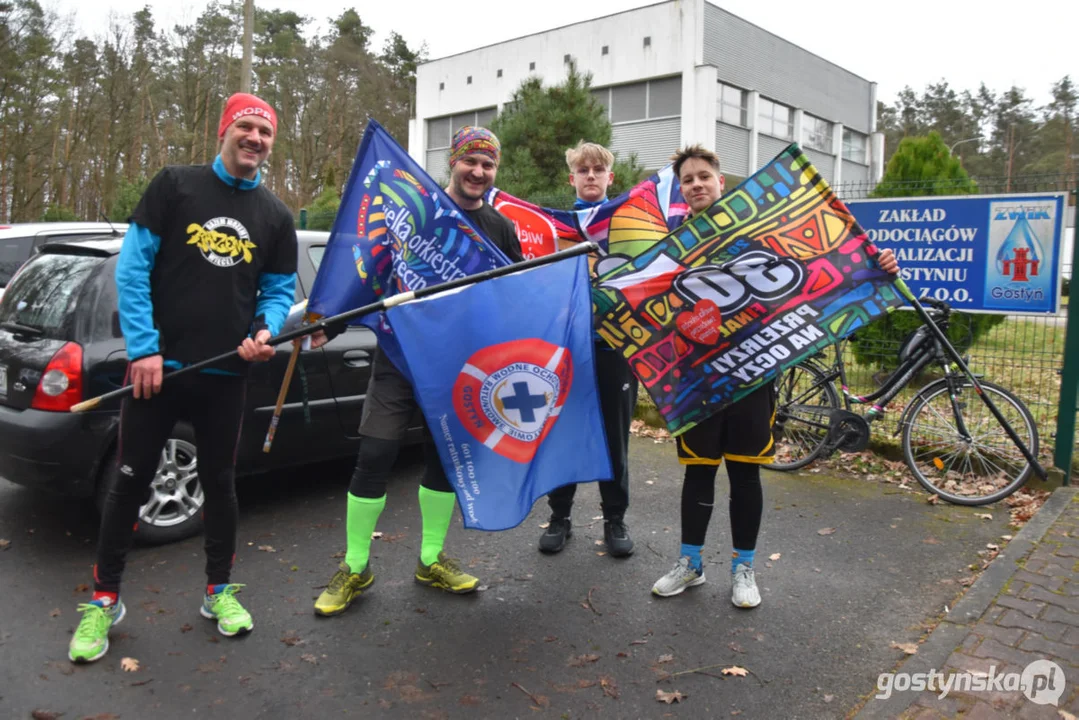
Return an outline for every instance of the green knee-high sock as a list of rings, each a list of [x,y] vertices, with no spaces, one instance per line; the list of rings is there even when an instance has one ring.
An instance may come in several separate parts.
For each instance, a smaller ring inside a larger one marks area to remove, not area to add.
[[[440,492],[421,486],[418,493],[422,520],[422,527],[421,562],[425,565],[429,565],[435,562],[442,550],[451,520],[456,501],[456,495],[452,492]]]
[[[353,573],[361,573],[368,565],[372,536],[378,519],[386,504],[386,495],[379,498],[368,498],[358,497],[348,493],[348,500],[346,526],[347,538],[345,561]]]

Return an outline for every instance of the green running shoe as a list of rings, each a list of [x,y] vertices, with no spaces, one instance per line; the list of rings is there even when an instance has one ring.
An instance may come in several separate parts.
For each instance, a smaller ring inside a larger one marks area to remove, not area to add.
[[[126,609],[121,599],[113,607],[104,607],[99,601],[78,605],[77,611],[84,613],[69,645],[69,659],[76,663],[88,663],[96,661],[107,653],[109,646],[108,633],[111,627],[122,621],[126,614]]]
[[[250,615],[234,596],[245,585],[234,584],[219,584],[214,587],[215,593],[206,595],[200,609],[200,613],[203,617],[217,621],[218,629],[222,635],[230,637],[253,630],[253,621]]]
[[[475,591],[479,583],[479,579],[462,571],[456,560],[448,557],[444,552],[440,552],[436,561],[430,565],[425,565],[419,560],[415,576],[416,581],[421,584],[445,590],[455,594],[465,594]]]
[[[346,563],[342,562],[325,589],[317,599],[314,605],[314,611],[316,615],[327,617],[339,614],[346,611],[356,597],[373,584],[374,578],[369,563],[360,574],[352,573],[350,567]]]

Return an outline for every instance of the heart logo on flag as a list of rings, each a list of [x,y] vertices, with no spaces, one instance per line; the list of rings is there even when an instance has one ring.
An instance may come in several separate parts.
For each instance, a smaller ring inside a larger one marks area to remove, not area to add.
[[[692,311],[683,311],[676,317],[676,324],[681,334],[691,340],[701,345],[716,345],[721,339],[720,330],[722,319],[720,311],[716,304],[710,300],[699,300]]]

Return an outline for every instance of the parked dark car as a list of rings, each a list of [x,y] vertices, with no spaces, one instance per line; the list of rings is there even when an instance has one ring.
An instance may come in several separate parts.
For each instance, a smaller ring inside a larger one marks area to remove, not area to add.
[[[71,405],[122,386],[128,359],[119,325],[114,274],[122,239],[109,236],[85,240],[48,242],[16,273],[0,303],[0,477],[31,488],[96,499],[99,507],[115,467],[119,403],[113,402],[86,413],[70,414]],[[356,454],[361,411],[376,340],[367,328],[351,328],[320,349],[302,352],[270,454],[261,450],[292,347],[284,344],[270,362],[253,364],[250,371],[247,403],[238,455],[238,474],[250,474]],[[152,488],[151,500],[141,509],[138,538],[144,543],[165,543],[186,537],[200,530],[203,496],[197,472],[197,450],[191,428],[178,422],[167,443]],[[297,302],[310,291],[329,233],[299,231]],[[303,407],[303,386],[307,386],[309,425]]]

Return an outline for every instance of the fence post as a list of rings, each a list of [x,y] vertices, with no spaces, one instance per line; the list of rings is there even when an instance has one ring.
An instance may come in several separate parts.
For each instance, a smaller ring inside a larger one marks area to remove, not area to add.
[[[306,208],[302,208],[299,212],[299,225],[298,229],[305,230],[307,227],[307,218],[308,212]]]
[[[1073,233],[1071,292],[1069,296],[1061,390],[1056,431],[1054,465],[1063,471],[1063,485],[1069,485],[1075,444],[1076,415],[1079,404],[1079,316],[1079,303],[1076,304],[1074,295],[1076,272],[1079,267],[1079,190],[1072,190],[1076,219],[1076,228]]]

